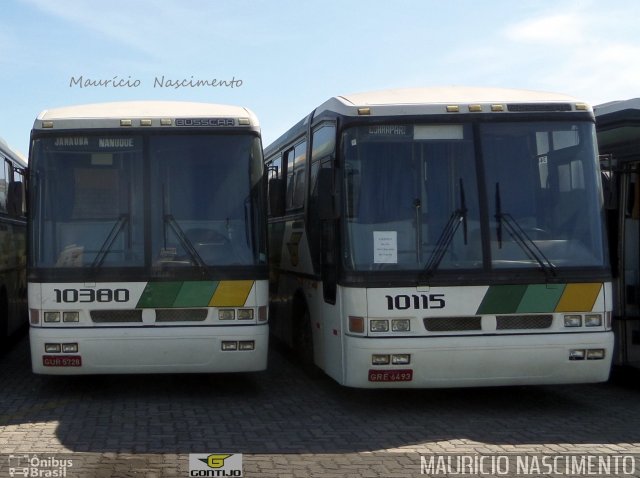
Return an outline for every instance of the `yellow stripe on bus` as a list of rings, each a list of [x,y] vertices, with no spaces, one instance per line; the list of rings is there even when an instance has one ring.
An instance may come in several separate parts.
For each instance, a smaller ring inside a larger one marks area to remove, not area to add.
[[[240,307],[244,306],[247,300],[254,283],[252,280],[239,280],[237,281],[220,281],[217,288],[210,301],[208,306],[219,307]]]
[[[555,312],[587,312],[592,311],[595,303],[602,287],[602,283],[582,283],[578,284],[567,284],[563,293],[555,309]]]

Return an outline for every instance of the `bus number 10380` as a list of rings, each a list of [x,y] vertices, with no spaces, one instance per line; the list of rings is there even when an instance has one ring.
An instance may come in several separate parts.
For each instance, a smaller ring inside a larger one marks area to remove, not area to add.
[[[83,303],[100,302],[100,303],[115,302],[121,303],[129,301],[129,290],[125,289],[54,289],[56,299],[56,303],[75,303],[79,302]]]

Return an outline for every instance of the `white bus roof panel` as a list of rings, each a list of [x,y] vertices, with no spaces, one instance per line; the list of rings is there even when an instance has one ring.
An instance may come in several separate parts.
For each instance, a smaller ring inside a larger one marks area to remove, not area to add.
[[[113,121],[124,120],[154,119],[197,118],[246,118],[250,121],[248,126],[259,127],[257,116],[250,110],[241,106],[188,102],[154,101],[135,101],[133,102],[118,102],[89,104],[57,108],[43,111],[38,116],[34,125],[34,129],[43,129],[43,122],[49,121],[54,123],[53,129],[72,128],[86,128],[109,127]]]
[[[415,114],[439,114],[444,112],[442,105],[482,105],[518,103],[524,104],[581,103],[576,98],[562,94],[527,90],[471,87],[433,87],[423,88],[392,89],[336,96],[323,103],[316,111],[316,115],[326,110],[348,115],[357,115],[357,108],[371,107],[371,115],[381,114],[390,115]],[[469,111],[461,109],[460,113]]]

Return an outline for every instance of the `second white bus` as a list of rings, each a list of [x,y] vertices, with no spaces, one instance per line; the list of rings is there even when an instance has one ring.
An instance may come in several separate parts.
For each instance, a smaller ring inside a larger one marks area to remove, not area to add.
[[[504,89],[428,88],[380,91],[334,97],[322,104],[264,150],[269,183],[270,284],[273,334],[296,349],[302,359],[316,365],[341,384],[356,387],[449,387],[597,382],[608,379],[613,345],[611,322],[612,297],[592,108],[565,95]]]

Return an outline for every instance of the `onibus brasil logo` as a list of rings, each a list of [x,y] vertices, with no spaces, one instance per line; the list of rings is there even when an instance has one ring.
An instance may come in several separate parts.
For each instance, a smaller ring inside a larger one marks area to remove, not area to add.
[[[189,476],[196,477],[243,477],[242,464],[242,454],[215,453],[217,454],[189,454]]]

